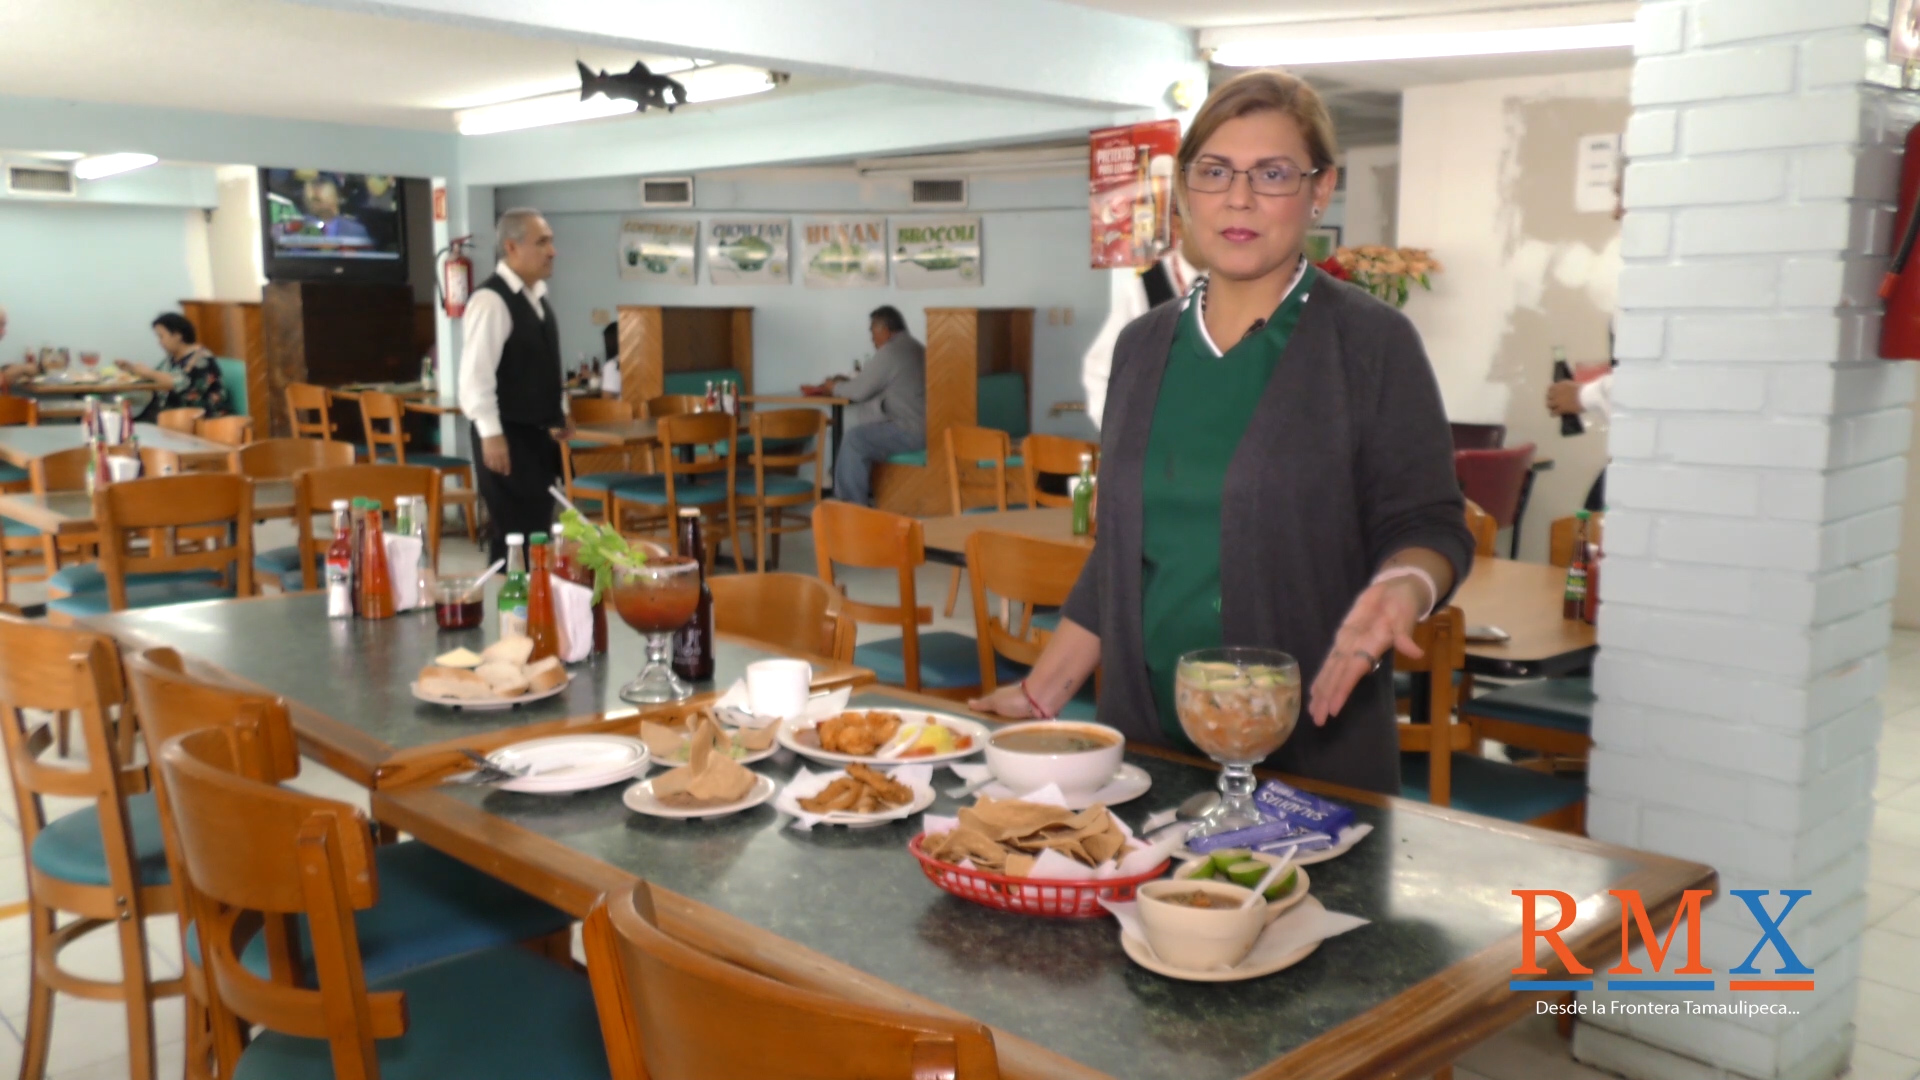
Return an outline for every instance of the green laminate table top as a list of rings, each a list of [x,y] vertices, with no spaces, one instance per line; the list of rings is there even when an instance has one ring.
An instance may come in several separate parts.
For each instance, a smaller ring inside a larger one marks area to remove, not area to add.
[[[572,684],[556,697],[501,711],[456,710],[416,700],[409,689],[419,670],[436,656],[463,646],[477,652],[496,637],[492,589],[482,629],[441,632],[431,608],[402,613],[388,620],[328,620],[324,591],[231,601],[215,601],[125,612],[88,620],[88,625],[134,647],[170,646],[214,677],[225,677],[287,698],[303,748],[330,766],[372,787],[385,782],[395,767],[446,755],[464,746],[478,748],[558,730],[637,724],[638,708],[620,699],[617,691],[644,666],[644,640],[610,612],[609,653],[571,666]],[[723,634],[717,638],[715,681],[695,686],[699,693],[723,692],[753,661],[785,654]],[[812,657],[816,687],[834,687],[871,681],[871,674],[850,665]]]
[[[33,460],[60,451],[85,445],[85,436],[81,424],[44,424],[40,425],[0,425],[0,460],[24,468]],[[223,444],[162,428],[154,424],[140,423],[135,426],[140,445],[177,453],[187,464],[214,459],[224,462],[233,448]]]
[[[714,821],[665,820],[631,813],[621,803],[622,786],[552,798],[457,786],[382,790],[374,802],[380,818],[581,913],[592,896],[630,875],[724,917],[703,929],[703,937],[748,939],[741,922],[849,967],[902,992],[993,1026],[1006,1059],[1042,1049],[1007,1075],[1105,1075],[1152,1080],[1224,1080],[1256,1074],[1275,1077],[1384,1075],[1328,1062],[1393,1053],[1392,1040],[1364,1032],[1371,1023],[1405,1039],[1423,1023],[1445,1033],[1505,1002],[1513,1012],[1478,1033],[1481,1038],[1532,1006],[1532,997],[1508,992],[1506,971],[1519,961],[1517,888],[1557,887],[1585,899],[1632,880],[1652,907],[1713,876],[1702,867],[1395,800],[1356,808],[1375,830],[1350,853],[1310,868],[1312,891],[1328,909],[1366,917],[1372,924],[1329,940],[1299,965],[1259,980],[1208,985],[1163,978],[1127,960],[1112,919],[1058,920],[997,912],[951,896],[930,883],[906,848],[921,818],[874,828],[797,831],[770,804]],[[1153,776],[1148,794],[1114,809],[1131,827],[1215,783],[1213,770],[1160,755],[1130,753],[1128,760]],[[952,815],[960,804],[944,791],[958,785],[951,772],[936,769],[934,813]],[[1590,944],[1596,955],[1617,938],[1618,908],[1597,921]],[[785,782],[800,764],[784,751],[754,769]],[[770,949],[742,940],[740,961],[765,970]],[[900,704],[897,694],[872,689],[855,694],[854,705]],[[1447,996],[1414,1006],[1437,979],[1455,980]],[[1468,971],[1495,984],[1476,996]]]

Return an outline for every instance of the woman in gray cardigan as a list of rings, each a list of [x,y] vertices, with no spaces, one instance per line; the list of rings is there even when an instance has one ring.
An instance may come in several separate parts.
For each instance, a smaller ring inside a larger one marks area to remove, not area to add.
[[[1100,666],[1103,670],[1098,716],[1133,739],[1190,749],[1172,706],[1174,663],[1186,651],[1225,644],[1280,648],[1301,662],[1309,717],[1267,765],[1298,775],[1389,793],[1399,791],[1398,743],[1388,656],[1396,647],[1417,654],[1410,633],[1468,571],[1474,548],[1452,467],[1451,440],[1437,386],[1416,331],[1400,312],[1314,269],[1303,256],[1304,236],[1334,193],[1336,152],[1331,122],[1317,93],[1294,76],[1260,70],[1241,75],[1210,96],[1181,144],[1176,184],[1189,239],[1212,272],[1183,303],[1166,303],[1129,325],[1116,343],[1103,424],[1097,545],[1063,612],[1061,626],[1026,680],[973,704],[1009,717],[1053,716]]]

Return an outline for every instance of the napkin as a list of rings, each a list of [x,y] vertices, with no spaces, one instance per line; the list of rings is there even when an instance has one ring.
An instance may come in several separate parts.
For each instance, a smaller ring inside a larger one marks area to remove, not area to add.
[[[792,828],[798,831],[808,831],[823,821],[832,822],[829,818],[807,812],[799,806],[799,800],[817,795],[834,781],[846,776],[844,769],[817,774],[802,766],[796,775],[782,789],[775,799],[775,808],[795,818]],[[931,793],[932,764],[914,764],[901,766],[886,773],[889,779],[913,789],[917,802]],[[892,820],[910,815],[899,812]]]
[[[1252,967],[1367,924],[1367,919],[1328,911],[1310,894],[1306,899],[1268,924],[1256,940],[1249,954],[1238,965],[1218,967],[1212,970],[1231,970],[1235,967]],[[1124,933],[1131,935],[1144,944],[1149,955],[1155,955],[1139,918],[1137,902],[1121,902],[1101,899],[1100,904],[1116,917]]]
[[[654,797],[664,805],[678,807],[717,806],[735,802],[745,797],[753,788],[757,776],[716,748],[722,732],[711,718],[703,715],[693,733],[689,764],[672,769],[651,782]]]
[[[432,605],[432,598],[424,595],[421,587],[419,570],[422,542],[416,537],[386,532],[384,536],[389,572],[390,589],[395,611],[404,611]]]
[[[592,651],[593,641],[592,588],[568,581],[556,574],[549,574],[555,619],[560,638],[559,657],[564,664],[572,664],[585,660]]]
[[[954,761],[946,763],[948,768],[965,783],[961,787],[948,789],[947,794],[956,798],[962,798],[973,794],[979,787],[993,781],[993,772],[989,765]]]
[[[750,711],[750,699],[744,678],[736,680],[714,704],[714,708],[733,726],[745,729],[756,729],[772,727],[780,722],[780,718],[757,716]],[[793,721],[796,726],[808,726],[838,715],[846,710],[851,696],[851,687],[810,698],[804,711]]]

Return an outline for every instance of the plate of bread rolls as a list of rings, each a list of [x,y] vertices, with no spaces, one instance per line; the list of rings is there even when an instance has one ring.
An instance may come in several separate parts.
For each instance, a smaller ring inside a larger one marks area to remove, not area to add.
[[[463,647],[435,658],[433,663],[423,668],[410,688],[417,700],[461,710],[495,710],[512,708],[558,695],[570,684],[571,676],[556,657],[529,663],[534,643],[526,637],[503,638],[477,654]]]

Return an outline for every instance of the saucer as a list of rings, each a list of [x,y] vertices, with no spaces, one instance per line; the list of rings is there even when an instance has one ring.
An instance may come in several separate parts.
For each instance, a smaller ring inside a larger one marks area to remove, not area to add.
[[[760,805],[774,796],[778,786],[771,778],[756,774],[755,785],[744,798],[732,803],[706,807],[680,807],[663,804],[653,796],[652,779],[635,784],[623,793],[623,803],[630,809],[638,813],[665,818],[688,819],[724,816]]]
[[[1097,804],[1111,806],[1127,802],[1144,795],[1151,787],[1151,777],[1145,770],[1130,764],[1124,764],[1106,786],[1088,796],[1068,796],[1066,803],[1067,809],[1077,811],[1085,809]],[[1008,799],[1021,797],[1021,793],[1014,792],[996,779],[977,790],[980,795],[994,799]]]
[[[1320,942],[1316,941],[1292,950],[1275,954],[1271,948],[1263,950],[1263,944],[1276,936],[1275,927],[1281,925],[1281,919],[1267,924],[1246,958],[1232,968],[1200,971],[1172,967],[1159,959],[1145,940],[1121,930],[1121,944],[1128,957],[1143,967],[1165,977],[1186,981],[1209,982],[1233,982],[1263,977],[1295,965],[1318,949]],[[1321,908],[1318,898],[1307,897],[1300,907]]]

